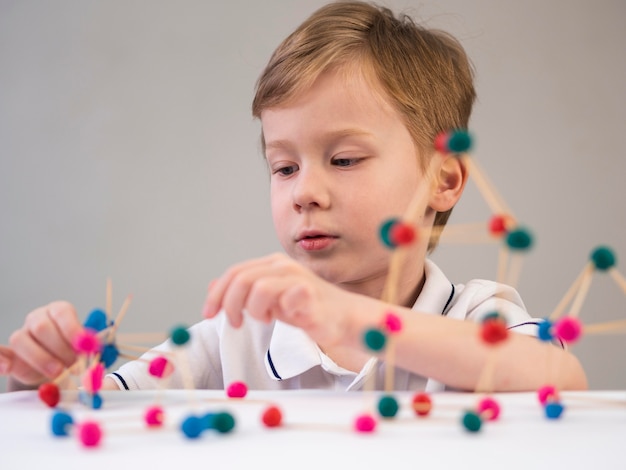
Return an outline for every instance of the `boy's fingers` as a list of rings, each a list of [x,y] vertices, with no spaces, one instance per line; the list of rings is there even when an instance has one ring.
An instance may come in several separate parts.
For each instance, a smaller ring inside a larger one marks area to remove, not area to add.
[[[15,361],[12,367],[12,374],[20,381],[24,383],[31,381],[33,376],[40,374],[49,378],[53,378],[59,375],[64,369],[64,365],[60,358],[54,356],[40,345],[31,335],[27,329],[21,329],[13,333],[10,338],[10,345],[12,349],[19,361]],[[33,370],[36,374],[29,373],[28,369]]]
[[[57,329],[68,345],[72,344],[76,336],[83,331],[83,327],[79,320],[74,306],[67,302],[63,301],[57,301],[49,304],[47,307],[48,314]]]
[[[52,316],[50,306],[35,310],[27,316],[24,327],[25,331],[25,335],[20,337],[22,342],[27,341],[24,345],[28,346],[34,344],[28,340],[27,335],[44,350],[67,366],[71,365],[75,360],[76,355],[71,345],[67,340],[65,336],[68,334],[62,328],[69,328],[63,322],[62,315],[58,314],[56,315],[61,321],[60,325]],[[17,354],[23,354],[22,349],[20,349]],[[14,348],[18,346],[14,344]]]
[[[0,375],[7,375],[11,373],[12,365],[14,361],[15,355],[11,349],[5,346],[0,345]]]
[[[271,255],[248,261],[237,264],[228,269],[222,276],[217,279],[212,281],[203,308],[203,317],[210,318],[214,316],[223,308],[224,300],[224,296],[233,281],[241,273],[259,267],[267,266],[274,262],[276,255]]]

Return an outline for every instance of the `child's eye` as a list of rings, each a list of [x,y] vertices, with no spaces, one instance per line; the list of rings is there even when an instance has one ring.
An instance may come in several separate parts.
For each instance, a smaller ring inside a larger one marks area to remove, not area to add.
[[[359,158],[335,158],[332,162],[332,164],[336,166],[343,167],[353,166],[358,163],[361,159]]]
[[[285,166],[279,167],[273,170],[273,174],[278,174],[282,176],[289,176],[293,174],[297,170],[297,166],[295,165],[291,165],[289,166]]]

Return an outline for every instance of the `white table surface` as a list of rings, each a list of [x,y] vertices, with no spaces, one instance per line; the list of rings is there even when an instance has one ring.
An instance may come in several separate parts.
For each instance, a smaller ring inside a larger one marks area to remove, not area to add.
[[[109,392],[103,394],[104,404],[100,410],[90,410],[67,394],[60,405],[78,421],[90,418],[99,421],[105,434],[99,447],[84,448],[74,436],[63,438],[53,436],[50,430],[51,409],[42,403],[35,392],[0,393],[0,469],[27,468],[51,468],[93,470],[103,468],[175,469],[198,468],[209,470],[230,468],[315,469],[347,468],[351,469],[420,468],[498,468],[505,469],[564,468],[626,468],[626,391],[562,393],[565,414],[558,420],[547,420],[535,393],[495,394],[502,410],[499,420],[485,423],[478,433],[468,433],[460,423],[464,410],[473,408],[483,395],[446,393],[432,395],[433,407],[430,417],[417,418],[410,407],[412,392],[393,393],[402,407],[396,419],[379,420],[375,433],[356,433],[352,426],[356,416],[373,409],[380,395],[376,393],[304,391],[249,392],[246,398],[227,400],[223,391],[169,391],[160,392]],[[192,413],[200,414],[227,410],[236,418],[236,428],[229,434],[206,432],[196,440],[187,439],[178,428],[182,418]],[[145,409],[157,400],[162,403],[166,412],[166,426],[156,430],[146,429],[141,418]],[[268,429],[261,422],[261,414],[271,402],[283,410],[284,427]]]

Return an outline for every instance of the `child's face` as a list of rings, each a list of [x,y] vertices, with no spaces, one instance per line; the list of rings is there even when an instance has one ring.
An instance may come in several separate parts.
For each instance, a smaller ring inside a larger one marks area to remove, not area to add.
[[[387,219],[404,213],[418,186],[426,184],[418,163],[418,156],[412,139],[399,114],[374,93],[363,79],[347,80],[341,74],[330,72],[321,76],[310,90],[294,101],[283,106],[264,110],[261,115],[268,164],[271,172],[271,200],[274,224],[280,241],[286,252],[325,279],[354,291],[379,295],[386,275],[391,252],[381,244],[378,227]],[[412,269],[421,275],[425,246],[423,242],[414,250]]]

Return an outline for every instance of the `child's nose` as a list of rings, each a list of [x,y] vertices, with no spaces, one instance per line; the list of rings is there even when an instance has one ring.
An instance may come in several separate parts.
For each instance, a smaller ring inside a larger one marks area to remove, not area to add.
[[[324,209],[330,207],[330,195],[327,178],[325,178],[322,171],[318,171],[309,167],[308,169],[301,169],[298,174],[294,185],[292,194],[294,207],[297,210],[306,210],[310,208],[318,207]]]

